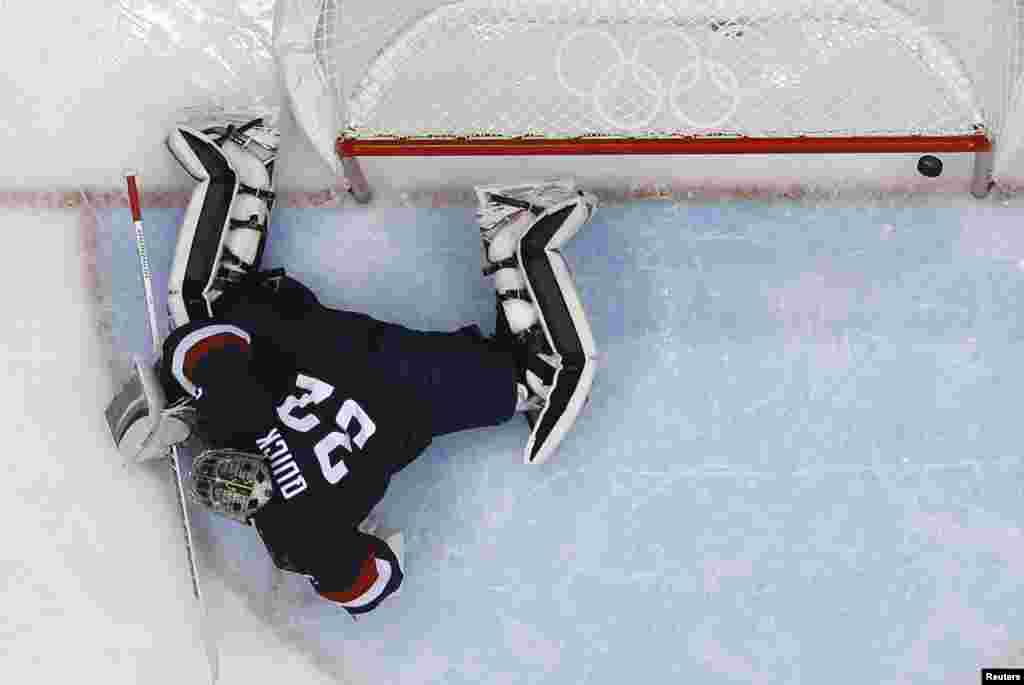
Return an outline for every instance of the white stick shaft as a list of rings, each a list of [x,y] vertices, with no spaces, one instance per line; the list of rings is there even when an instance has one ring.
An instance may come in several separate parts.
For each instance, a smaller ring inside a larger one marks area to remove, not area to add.
[[[148,313],[149,323],[153,344],[154,354],[159,355],[161,346],[160,335],[160,330],[157,322],[155,302],[153,292],[151,272],[145,242],[144,228],[141,216],[141,205],[136,176],[130,173],[127,178],[129,197],[129,202],[132,214],[135,232],[135,241],[141,269]]]
[[[215,684],[219,676],[219,658],[202,594],[193,537],[185,495],[181,459],[176,445],[171,447],[171,468],[174,475],[178,501],[183,524],[186,550],[193,590],[200,614],[199,623],[201,638],[210,669],[211,683]],[[156,316],[156,308],[153,292],[151,271],[145,244],[144,229],[141,216],[141,205],[136,178],[133,174],[127,176],[129,200],[133,218],[137,251],[140,262],[154,352],[158,357],[161,351],[161,338]]]
[[[154,354],[160,355],[160,333],[157,321],[155,300],[153,292],[152,279],[148,258],[145,245],[144,232],[142,221],[134,221],[136,240],[136,245],[141,267],[149,321],[153,344]]]

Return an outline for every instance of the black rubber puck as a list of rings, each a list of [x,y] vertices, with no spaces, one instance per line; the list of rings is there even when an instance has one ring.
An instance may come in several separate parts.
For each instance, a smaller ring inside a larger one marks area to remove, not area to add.
[[[935,178],[941,175],[943,170],[943,163],[938,157],[931,155],[927,155],[920,158],[917,167],[918,170],[924,177]]]

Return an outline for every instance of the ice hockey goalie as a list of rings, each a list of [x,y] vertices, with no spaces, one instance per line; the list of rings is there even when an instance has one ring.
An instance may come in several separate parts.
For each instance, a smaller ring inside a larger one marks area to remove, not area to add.
[[[524,460],[535,465],[548,459],[569,432],[586,401],[594,376],[594,343],[568,268],[557,250],[590,218],[597,201],[567,182],[480,190],[485,272],[494,274],[497,287],[497,334],[486,338],[475,324],[452,331],[417,331],[363,314],[325,307],[308,288],[280,271],[258,271],[273,194],[264,146],[249,138],[260,126],[176,127],[168,140],[173,153],[199,182],[180,231],[169,287],[174,330],[164,343],[159,370],[160,406],[173,407],[177,417],[187,408],[194,435],[204,447],[187,478],[191,497],[217,514],[254,526],[278,568],[307,576],[318,593],[354,616],[371,611],[398,592],[404,576],[401,534],[368,533],[363,524],[388,487],[391,477],[421,454],[437,435],[501,424],[525,411],[531,427]]]

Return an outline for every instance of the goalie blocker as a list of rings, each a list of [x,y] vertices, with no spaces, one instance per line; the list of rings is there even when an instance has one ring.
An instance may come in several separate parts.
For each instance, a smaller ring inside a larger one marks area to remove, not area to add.
[[[532,430],[524,452],[525,464],[545,463],[572,428],[588,398],[596,370],[596,345],[570,271],[559,250],[591,217],[597,206],[597,197],[577,189],[571,180],[548,183],[508,186],[478,187],[479,217],[484,247],[484,275],[493,274],[498,300],[499,333],[509,334],[520,349],[524,380],[537,406],[526,413]]]

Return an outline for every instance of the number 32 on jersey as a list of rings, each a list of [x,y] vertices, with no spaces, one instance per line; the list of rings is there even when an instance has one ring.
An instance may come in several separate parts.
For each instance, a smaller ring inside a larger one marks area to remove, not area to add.
[[[325,478],[332,485],[342,480],[349,473],[342,454],[333,464],[332,454],[339,448],[343,448],[346,454],[351,454],[354,448],[360,451],[377,430],[375,424],[358,403],[352,399],[345,399],[334,418],[335,425],[339,430],[329,432],[315,444],[313,449]],[[303,374],[297,374],[296,387],[306,391],[299,396],[289,395],[277,409],[278,417],[285,426],[298,432],[307,433],[318,427],[322,421],[313,413],[313,409],[303,412],[310,405],[319,405],[333,395],[335,387],[323,381]],[[354,419],[358,423],[359,431],[354,435],[350,435],[349,430]]]

